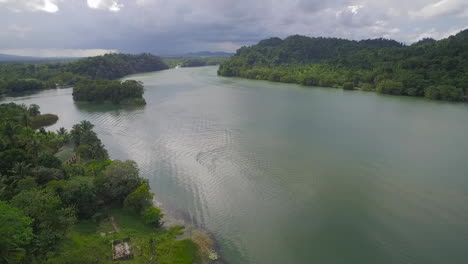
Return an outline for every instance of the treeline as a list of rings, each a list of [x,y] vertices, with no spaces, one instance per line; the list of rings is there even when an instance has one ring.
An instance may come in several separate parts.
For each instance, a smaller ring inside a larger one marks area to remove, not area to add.
[[[65,65],[65,71],[80,75],[86,76],[93,79],[109,79],[109,80],[121,78],[127,75],[136,73],[156,71],[167,69],[169,67],[160,59],[162,58],[146,53],[138,55],[124,54],[117,53],[119,54],[108,54],[101,56],[85,58]]]
[[[245,78],[266,80],[314,86],[345,88],[349,90],[356,89],[366,90],[395,95],[424,96],[430,99],[456,101],[465,101],[468,90],[468,29],[443,40],[424,39],[410,46],[404,45],[393,40],[379,39],[356,41],[332,38],[312,38],[295,35],[285,39],[273,38],[261,41],[256,45],[239,49],[236,54],[220,66],[218,74],[224,76],[236,76]]]
[[[159,57],[149,54],[132,55],[131,54],[108,54],[100,56],[81,59],[66,63],[32,64],[23,64],[19,63],[13,64],[0,64],[0,94],[39,90],[59,86],[71,86],[88,79],[104,79],[111,80],[121,78],[127,75],[136,73],[162,70],[169,68]]]
[[[227,58],[223,57],[209,57],[205,58],[163,58],[163,61],[172,68],[177,66],[184,67],[199,67],[204,66],[219,65],[227,60]]]
[[[59,129],[56,133],[43,130],[34,130],[27,121],[39,110],[36,106],[28,107],[11,103],[0,105],[0,263],[109,263],[111,254],[110,247],[111,241],[124,238],[130,234],[133,236],[135,248],[139,249],[139,263],[147,263],[155,259],[157,250],[158,263],[192,263],[196,257],[196,246],[189,240],[176,240],[174,231],[159,228],[162,212],[152,204],[153,194],[149,192],[148,182],[139,176],[139,171],[134,161],[112,161],[102,143],[93,130],[93,125],[87,121],[76,124],[69,132],[64,128]],[[124,234],[126,226],[121,225],[122,233],[98,233],[99,228],[106,231],[106,225],[110,226],[111,214],[123,214],[128,225],[135,221],[135,227]]]
[[[76,101],[105,102],[111,102],[115,104],[123,104],[142,105],[147,104],[143,98],[144,88],[142,83],[134,80],[121,81],[115,80],[89,80],[91,79],[78,82],[73,89],[73,99]]]

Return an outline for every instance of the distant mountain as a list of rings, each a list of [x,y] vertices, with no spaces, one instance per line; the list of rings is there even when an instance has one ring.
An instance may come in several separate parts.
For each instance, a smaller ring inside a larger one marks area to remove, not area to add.
[[[218,58],[223,57],[221,58],[226,58],[230,57],[234,55],[234,53],[222,52],[215,52],[205,51],[201,51],[199,52],[192,52],[183,54],[173,55],[164,56],[162,57],[175,58]]]
[[[62,62],[66,62],[79,59],[81,58],[58,57],[42,57],[22,56],[6,54],[0,54],[0,63],[41,63]]]
[[[35,57],[21,56],[5,54],[0,54],[0,61],[22,61],[35,60],[40,59]]]

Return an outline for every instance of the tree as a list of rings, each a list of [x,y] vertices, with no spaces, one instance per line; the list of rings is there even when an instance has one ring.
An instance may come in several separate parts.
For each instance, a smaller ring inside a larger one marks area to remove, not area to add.
[[[40,111],[40,107],[36,104],[31,104],[28,109],[28,111],[29,115],[33,117],[36,116],[40,115],[41,113]]]
[[[124,201],[124,206],[125,208],[130,209],[136,212],[141,212],[148,208],[152,205],[153,194],[151,193],[148,185],[147,184],[143,184],[134,191],[128,195]]]
[[[66,181],[63,187],[62,194],[61,194],[64,204],[68,206],[75,207],[78,218],[85,219],[91,217],[95,213],[97,209],[96,198],[96,189],[92,178],[86,177],[74,177],[73,179]]]
[[[0,263],[18,263],[22,260],[26,253],[25,247],[29,245],[34,236],[31,225],[33,221],[32,219],[24,215],[20,209],[10,206],[5,201],[0,201]]]
[[[48,168],[57,168],[57,169],[61,168],[61,161],[53,155],[49,153],[45,152],[41,152],[43,153],[39,154],[38,160],[37,162],[39,166],[42,166]]]
[[[55,193],[50,190],[44,189],[45,190],[31,189],[33,190],[24,191],[15,196],[11,201],[11,205],[12,205],[22,210],[25,215],[34,219],[33,225],[32,225],[34,232],[37,236],[35,240],[35,244],[41,252],[47,252],[60,238],[62,238],[65,232],[75,221],[75,214],[73,209],[69,207],[64,207],[60,198]]]
[[[159,208],[153,206],[149,208],[142,212],[142,216],[143,220],[146,224],[155,226],[159,226],[161,220],[164,215]]]
[[[135,190],[142,184],[142,180],[139,176],[139,171],[136,162],[132,161],[119,161],[117,160],[112,162],[104,171],[102,176],[98,177],[97,184],[99,189],[98,193],[102,194],[105,199],[116,202],[121,204],[126,197]]]
[[[392,80],[383,80],[377,85],[376,89],[379,93],[388,94],[399,95],[402,93],[403,89],[403,84],[400,82]]]
[[[20,126],[19,127],[16,123],[9,121],[5,122],[0,123],[0,134],[4,135],[9,141],[10,144],[15,145],[16,145],[17,141],[16,139],[18,134],[20,134],[21,130],[22,130]]]
[[[464,100],[464,94],[463,90],[451,85],[438,85],[436,86],[431,86],[427,87],[424,91],[424,96],[427,98],[435,100],[454,101],[459,101]]]
[[[343,85],[343,89],[346,90],[354,90],[354,86],[352,82],[345,82]]]

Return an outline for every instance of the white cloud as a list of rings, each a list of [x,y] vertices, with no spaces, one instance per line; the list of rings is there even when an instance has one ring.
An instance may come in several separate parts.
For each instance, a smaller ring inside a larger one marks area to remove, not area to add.
[[[57,4],[58,0],[0,0],[0,6],[6,7],[8,9],[15,12],[30,11],[42,11],[50,13],[54,13],[60,10]]]
[[[124,5],[119,3],[115,0],[87,0],[87,3],[90,8],[97,9],[110,10],[108,11],[116,12],[120,11],[120,10]]]
[[[0,49],[0,53],[5,54],[23,56],[46,57],[84,57],[97,56],[109,53],[118,53],[118,50],[94,49],[36,49],[30,48],[32,49]]]
[[[468,1],[464,0],[443,0],[426,5],[420,10],[412,11],[409,12],[410,16],[414,18],[430,18],[442,16],[467,14],[468,10]]]
[[[468,28],[468,23],[466,26],[462,27],[452,27],[447,30],[437,30],[434,28],[432,28],[428,30],[421,33],[418,33],[411,38],[410,39],[412,43],[413,43],[425,38],[432,38],[437,40],[440,39],[446,38],[450,36],[455,35],[461,31]]]

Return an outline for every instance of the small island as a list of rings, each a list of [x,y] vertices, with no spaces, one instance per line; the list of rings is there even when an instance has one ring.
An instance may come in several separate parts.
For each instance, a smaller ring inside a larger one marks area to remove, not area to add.
[[[73,89],[73,98],[75,101],[98,102],[108,102],[121,105],[145,105],[146,102],[143,97],[144,89],[142,83],[134,80],[118,81],[120,80],[94,80],[89,79],[78,82]]]

